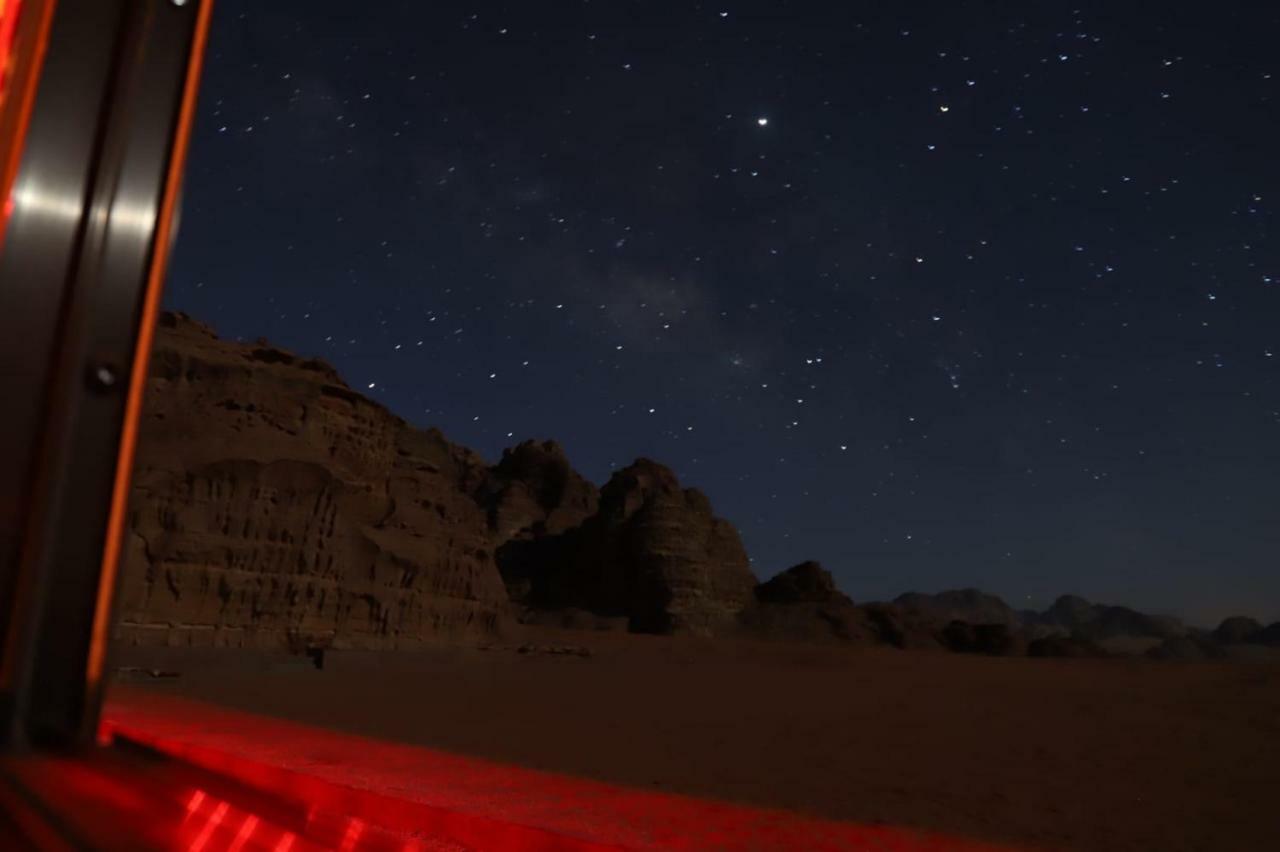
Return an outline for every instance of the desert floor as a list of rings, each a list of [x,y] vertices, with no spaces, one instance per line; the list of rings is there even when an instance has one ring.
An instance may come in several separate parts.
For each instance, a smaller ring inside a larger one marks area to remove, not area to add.
[[[303,660],[242,652],[121,649],[118,663],[174,669],[180,677],[132,682],[137,687],[343,731],[640,788],[781,808],[828,818],[914,827],[1033,848],[1073,850],[1262,850],[1280,847],[1280,662],[1178,663],[1137,660],[1047,660],[977,657],[925,652],[548,632],[533,641],[590,647],[591,657],[517,652],[517,642],[480,648],[454,645],[398,654],[330,651],[322,671]]]

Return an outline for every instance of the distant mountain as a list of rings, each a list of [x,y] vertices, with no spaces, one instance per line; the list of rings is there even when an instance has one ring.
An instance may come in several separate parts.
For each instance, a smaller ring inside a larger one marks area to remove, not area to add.
[[[1141,637],[1161,639],[1177,638],[1187,635],[1189,629],[1176,618],[1142,613],[1124,606],[1096,604],[1074,595],[1064,595],[1031,622],[1060,628],[1075,636],[1095,641],[1126,637]]]
[[[906,612],[924,615],[944,623],[956,620],[973,624],[1001,624],[1013,627],[1022,625],[1022,617],[1000,598],[973,588],[966,588],[931,594],[913,592],[900,595],[892,602]]]
[[[1214,630],[1212,635],[1215,640],[1224,644],[1234,644],[1256,642],[1261,638],[1264,629],[1263,625],[1254,619],[1240,616],[1225,618],[1220,625]]]
[[[1255,619],[1239,616],[1226,618],[1213,632],[1211,637],[1222,645],[1258,645],[1280,647],[1280,621],[1265,627]]]

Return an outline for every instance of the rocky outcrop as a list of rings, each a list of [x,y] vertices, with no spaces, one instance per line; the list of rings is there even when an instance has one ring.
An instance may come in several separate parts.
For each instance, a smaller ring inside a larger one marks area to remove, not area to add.
[[[219,340],[209,329],[181,315],[168,314],[158,330],[133,485],[130,531],[118,608],[123,641],[240,645],[338,644],[395,648],[443,634],[493,631],[504,617],[508,600],[493,560],[493,542],[484,512],[470,495],[488,473],[480,457],[445,440],[438,431],[420,431],[344,385],[332,367],[259,343],[248,345]]]
[[[1262,624],[1254,619],[1241,616],[1225,618],[1213,632],[1212,636],[1215,641],[1224,644],[1260,643],[1264,629]]]
[[[683,489],[672,471],[656,462],[642,459],[615,474],[600,492],[598,511],[580,526],[561,535],[505,548],[500,557],[509,586],[515,579],[528,585],[527,602],[542,608],[575,607],[606,616],[626,616],[632,630],[640,632],[687,632],[708,634],[731,628],[738,614],[751,602],[756,581],[737,532],[729,522],[715,516],[707,497],[695,489]]]
[[[563,534],[579,526],[599,509],[599,490],[573,470],[562,448],[553,441],[527,441],[504,452],[502,459],[491,471],[475,494],[477,500],[485,509],[492,534],[501,541],[496,550],[497,564],[511,600],[524,604],[537,604],[533,594],[535,582],[546,577],[550,565],[562,563],[563,555],[560,545]]]
[[[559,534],[578,526],[597,511],[599,503],[599,490],[574,470],[560,445],[553,441],[526,441],[513,448],[505,450],[501,461],[492,468],[476,495],[477,501],[485,508],[491,530],[501,541]]]
[[[830,641],[874,643],[880,640],[873,624],[848,596],[838,590],[830,573],[818,563],[809,561],[790,568],[755,587],[755,601],[741,612],[738,619],[739,627],[746,635],[759,638],[812,642]]]
[[[898,596],[893,603],[905,612],[925,617],[943,624],[958,620],[972,624],[1003,624],[1013,628],[1021,623],[1019,615],[1000,598],[972,588],[946,591],[936,594],[909,593]]]
[[[810,603],[829,605],[852,605],[852,600],[838,589],[831,574],[816,561],[806,561],[782,572],[755,588],[755,598],[763,603],[782,604]]]

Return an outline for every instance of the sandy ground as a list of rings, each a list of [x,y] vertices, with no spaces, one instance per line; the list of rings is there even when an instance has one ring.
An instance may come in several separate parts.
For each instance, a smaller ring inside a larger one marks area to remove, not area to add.
[[[514,644],[484,650],[449,646],[414,653],[331,652],[320,672],[302,660],[238,653],[122,649],[119,663],[175,669],[180,677],[142,682],[143,687],[328,728],[636,787],[776,807],[827,818],[906,826],[1043,849],[1098,850],[1267,850],[1280,844],[1280,662],[1162,663],[1140,660],[1047,660],[981,658],[937,653],[588,634],[548,634],[535,641],[588,646],[591,657],[516,652]]]

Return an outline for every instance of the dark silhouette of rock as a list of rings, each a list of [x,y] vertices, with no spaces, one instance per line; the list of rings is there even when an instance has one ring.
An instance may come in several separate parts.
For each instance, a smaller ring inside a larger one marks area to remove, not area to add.
[[[963,621],[972,624],[1004,624],[1012,628],[1022,623],[1019,615],[1000,598],[972,588],[945,591],[937,594],[909,593],[900,595],[893,603],[904,611],[925,616],[944,625],[953,620]]]
[[[1100,658],[1109,656],[1108,652],[1096,643],[1082,638],[1060,635],[1032,639],[1027,645],[1027,655],[1033,657],[1090,658]]]
[[[476,496],[479,503],[486,508],[491,529],[501,540],[559,534],[579,525],[598,509],[600,490],[573,470],[562,448],[554,441],[526,441],[505,451],[499,463],[492,468]]]
[[[1226,619],[1214,630],[1212,636],[1215,641],[1224,644],[1233,644],[1252,643],[1260,641],[1264,630],[1263,625],[1254,619],[1241,616],[1234,616]]]
[[[1259,635],[1257,641],[1262,644],[1276,647],[1280,647],[1280,622],[1276,622],[1263,629]]]
[[[736,530],[726,521],[714,515],[708,497],[695,489],[682,488],[672,470],[643,458],[615,474],[601,490],[598,512],[575,529],[544,544],[540,562],[546,573],[534,579],[533,599],[543,604],[580,607],[605,615],[627,615],[632,630],[643,632],[689,632],[706,634],[733,627],[738,614],[751,602],[756,581]]]
[[[1169,638],[1145,653],[1148,658],[1166,660],[1215,660],[1224,658],[1228,655],[1225,649],[1208,637],[1192,634]]]
[[[1177,619],[1166,616],[1149,615],[1126,607],[1095,604],[1077,596],[1063,595],[1042,616],[1042,623],[1062,628],[1073,635],[1097,641],[1123,637],[1149,637],[1162,639],[1179,637],[1187,634],[1187,628]]]
[[[744,609],[738,619],[739,625],[748,635],[764,638],[811,642],[832,641],[874,643],[879,641],[876,631],[866,616],[847,595],[839,591],[831,575],[817,562],[809,561],[787,569],[755,587],[755,602]]]
[[[939,632],[939,639],[944,647],[954,652],[980,654],[997,656],[1021,654],[1025,646],[1015,631],[1007,624],[1002,623],[988,624],[972,624],[958,620],[952,620]]]
[[[852,605],[852,600],[846,595],[839,591],[830,573],[816,561],[807,561],[781,572],[755,588],[755,596],[760,602],[778,604],[807,603]]]
[[[477,491],[476,499],[486,510],[491,531],[502,543],[496,549],[495,557],[510,598],[525,605],[538,603],[533,597],[535,582],[552,566],[563,559],[558,536],[578,526],[599,508],[599,490],[573,470],[562,448],[553,441],[526,441],[506,451]]]

